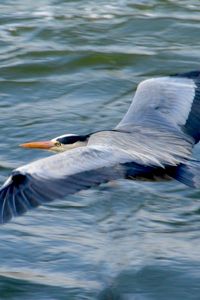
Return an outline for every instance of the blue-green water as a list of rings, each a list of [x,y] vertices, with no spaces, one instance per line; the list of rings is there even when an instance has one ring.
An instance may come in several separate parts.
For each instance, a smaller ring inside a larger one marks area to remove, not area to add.
[[[66,133],[86,133],[94,130],[114,127],[127,110],[137,83],[148,77],[198,69],[200,68],[200,1],[146,0],[98,0],[78,0],[74,1],[54,0],[1,0],[0,6],[0,180],[2,184],[12,169],[25,163],[50,154],[37,151],[26,151],[18,147],[20,143],[32,140],[47,139]],[[120,181],[115,186],[110,185],[87,191],[39,208],[23,216],[0,228],[0,299],[19,300],[69,300],[95,299],[102,300],[200,300],[200,191],[192,190],[176,182],[162,183],[139,183]],[[200,153],[197,147],[196,154]]]

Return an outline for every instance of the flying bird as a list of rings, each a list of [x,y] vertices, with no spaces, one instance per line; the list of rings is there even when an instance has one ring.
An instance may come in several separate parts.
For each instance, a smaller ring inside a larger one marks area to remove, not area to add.
[[[200,161],[195,160],[192,156],[193,147],[199,142],[200,136],[200,71],[148,79],[138,85],[135,95],[128,111],[120,122],[114,129],[99,131],[85,135],[65,134],[49,141],[24,143],[22,146],[26,148],[33,148],[44,149],[57,152],[57,154],[31,163],[15,169],[0,190],[0,222],[4,223],[9,221],[12,217],[20,215],[30,209],[57,198],[62,198],[70,194],[93,187],[97,185],[122,178],[136,180],[157,180],[165,178],[170,179],[175,179],[191,187],[200,188],[200,178],[199,171]]]

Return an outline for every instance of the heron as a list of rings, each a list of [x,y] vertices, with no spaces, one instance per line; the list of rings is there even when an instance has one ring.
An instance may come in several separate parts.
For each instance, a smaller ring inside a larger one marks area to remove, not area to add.
[[[6,223],[13,217],[21,215],[30,209],[56,199],[60,199],[80,191],[94,187],[103,183],[119,179],[146,180],[174,179],[194,188],[200,188],[200,179],[199,170],[200,162],[194,158],[192,153],[194,146],[200,141],[200,70],[190,72],[147,79],[141,82],[138,86],[131,104],[127,112],[117,126],[110,130],[97,131],[84,135],[66,134],[48,141],[31,142],[20,145],[26,148],[44,149],[55,152],[56,154],[30,163],[14,170],[0,189],[0,223]]]

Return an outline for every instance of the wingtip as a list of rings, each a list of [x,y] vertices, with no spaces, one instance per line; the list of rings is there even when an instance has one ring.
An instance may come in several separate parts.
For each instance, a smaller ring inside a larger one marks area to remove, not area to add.
[[[12,213],[8,202],[7,199],[9,192],[10,187],[11,185],[6,182],[6,185],[3,186],[0,191],[0,225],[2,225],[10,221],[12,217]]]

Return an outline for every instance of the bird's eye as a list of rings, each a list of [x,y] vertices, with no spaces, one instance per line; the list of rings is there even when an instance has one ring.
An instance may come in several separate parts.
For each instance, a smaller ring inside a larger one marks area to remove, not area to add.
[[[57,141],[56,140],[55,145],[56,147],[60,147],[61,145],[61,143]]]

